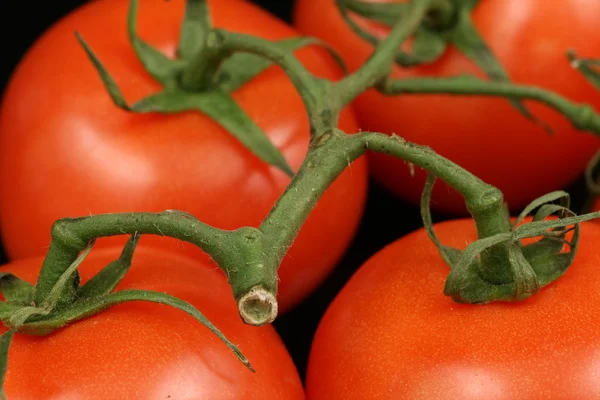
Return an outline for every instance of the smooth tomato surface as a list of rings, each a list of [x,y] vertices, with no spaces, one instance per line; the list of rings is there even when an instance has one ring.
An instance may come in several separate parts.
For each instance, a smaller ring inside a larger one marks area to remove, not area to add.
[[[451,399],[478,400],[591,399],[600,397],[600,333],[597,322],[600,317],[600,260],[597,244],[600,239],[600,227],[592,223],[582,223],[580,246],[575,261],[563,276],[526,301],[517,303],[494,303],[486,305],[460,305],[443,295],[444,282],[449,270],[423,229],[413,232],[383,249],[358,270],[330,306],[319,326],[310,355],[306,390],[308,399],[401,399],[446,400]],[[460,248],[477,238],[472,220],[462,219],[438,224],[435,229],[443,243]]]
[[[30,337],[16,334],[9,353],[9,364],[5,386],[7,397],[14,400],[75,399],[182,399],[300,399],[304,398],[301,382],[290,356],[272,326],[254,327],[244,324],[239,317],[230,289],[220,271],[199,266],[197,260],[163,250],[140,247],[135,253],[131,269],[117,289],[141,289],[165,292],[191,303],[203,313],[248,357],[257,373],[250,372],[217,337],[193,318],[183,312],[168,306],[142,302],[121,304],[89,318],[72,324],[46,337]],[[120,248],[93,249],[80,268],[83,283],[118,256]],[[35,284],[43,258],[35,257],[12,262],[1,268]]]
[[[74,36],[75,31],[80,32],[117,81],[127,99],[132,102],[160,90],[159,86],[143,69],[128,41],[126,21],[129,2],[120,0],[98,0],[84,6],[58,22],[35,43],[16,70],[4,96],[0,118],[0,226],[8,256],[13,259],[43,254],[49,244],[51,223],[58,218],[113,212],[183,210],[214,226],[225,229],[259,225],[289,182],[283,173],[264,164],[217,124],[196,112],[167,115],[136,115],[121,110],[113,105],[96,72]],[[363,211],[367,181],[366,161],[359,159],[338,178],[320,201],[284,261],[280,271],[280,311],[287,310],[314,289],[334,266],[345,250],[356,229]],[[309,138],[308,119],[301,99],[281,69],[272,67],[233,94],[235,99],[284,154],[292,167],[297,169],[306,155]],[[247,1],[209,1],[215,26],[272,39],[299,36],[293,29]],[[166,53],[173,56],[177,45],[185,3],[154,0],[141,3],[138,20],[140,36]],[[312,46],[296,53],[314,74],[332,79],[340,77],[340,71],[324,50]],[[204,257],[198,249],[167,238],[145,237],[144,242]],[[358,130],[353,115],[346,109],[340,121],[341,128],[350,133]],[[99,246],[125,242],[121,237],[99,241]]]
[[[487,182],[501,188],[512,210],[520,210],[531,200],[547,192],[565,187],[582,173],[588,160],[598,147],[598,140],[589,134],[578,131],[558,113],[532,101],[526,103],[534,115],[552,127],[554,134],[550,135],[521,115],[506,100],[477,97],[455,97],[435,95],[385,97],[369,90],[354,102],[361,129],[378,131],[389,134],[395,133],[410,141],[432,147],[437,152],[464,167]],[[514,82],[543,87],[578,102],[588,103],[600,110],[600,95],[567,61],[565,54],[568,49],[576,49],[580,56],[600,58],[600,33],[597,23],[600,18],[600,3],[596,0],[486,0],[480,2],[473,14],[473,20],[479,32],[508,72]],[[372,47],[363,41],[346,26],[332,0],[297,0],[295,12],[295,26],[304,33],[318,37],[331,43],[342,55],[352,69],[358,68],[372,52]],[[373,176],[398,196],[417,204],[426,176],[420,169],[413,178],[405,163],[388,156],[368,154]],[[449,48],[441,58],[432,65],[406,70],[395,67],[393,76],[402,77],[474,75],[484,77],[477,67],[453,48]],[[464,203],[453,190],[441,183],[435,188],[432,207],[439,211],[455,214],[465,214]],[[382,38],[386,30],[362,20],[363,25]]]

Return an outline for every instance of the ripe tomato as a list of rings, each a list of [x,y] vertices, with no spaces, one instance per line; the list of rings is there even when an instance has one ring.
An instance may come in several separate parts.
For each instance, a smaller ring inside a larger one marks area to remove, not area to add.
[[[525,103],[534,114],[554,129],[554,135],[550,135],[521,115],[505,99],[455,97],[435,95],[385,97],[373,91],[367,91],[354,102],[361,129],[395,133],[410,141],[430,146],[439,153],[469,170],[487,182],[501,188],[512,210],[519,210],[533,199],[543,194],[566,186],[583,172],[586,163],[598,147],[597,139],[574,129],[560,114],[539,104],[529,102]],[[600,98],[596,90],[576,71],[570,67],[565,54],[571,47],[586,56],[600,57],[600,31],[596,28],[600,16],[600,3],[596,0],[486,0],[479,3],[473,14],[473,20],[481,35],[504,66],[514,82],[544,87],[578,102],[590,103],[600,110]],[[363,41],[346,26],[332,0],[297,0],[295,12],[295,25],[303,33],[321,38],[338,50],[352,69],[358,68],[372,52],[372,47]],[[375,178],[397,195],[417,205],[426,175],[418,169],[414,178],[404,163],[389,156],[369,154],[371,170]],[[468,74],[485,77],[476,66],[453,48],[449,48],[441,58],[431,65],[405,70],[395,67],[393,73],[395,77],[449,76]],[[432,206],[435,210],[455,214],[466,213],[464,203],[456,193],[444,184],[435,188]],[[377,36],[384,37],[386,31],[370,23],[363,21]]]
[[[226,280],[216,269],[199,267],[198,262],[190,257],[158,249],[139,247],[134,255],[131,269],[117,289],[141,289],[166,292],[192,304],[207,316],[247,356],[257,373],[250,372],[218,338],[194,319],[183,312],[169,306],[140,302],[123,303],[89,318],[74,323],[46,337],[32,337],[16,334],[11,345],[5,387],[7,399],[51,399],[57,398],[90,399],[250,399],[257,398],[280,399],[304,399],[303,389],[293,362],[272,326],[254,327],[244,324],[239,317]],[[80,268],[83,282],[119,256],[118,248],[93,249]],[[42,262],[41,256],[12,262],[2,268],[6,272],[10,272],[34,284]]]
[[[310,356],[306,388],[308,399],[420,399],[435,400],[459,398],[467,400],[534,399],[590,399],[600,397],[600,380],[596,373],[600,355],[600,333],[596,327],[600,315],[600,273],[596,243],[600,240],[600,225],[583,222],[579,249],[572,267],[563,276],[526,301],[515,303],[493,303],[486,305],[460,305],[443,295],[444,282],[449,270],[423,229],[410,234],[388,246],[373,257],[353,276],[328,309],[317,331]],[[462,219],[438,224],[435,229],[443,243],[460,248],[477,238],[472,220]]]
[[[125,112],[113,105],[97,74],[74,35],[78,30],[104,63],[131,102],[158,91],[160,87],[142,68],[128,40],[126,21],[129,1],[100,0],[89,3],[62,19],[41,37],[28,52],[15,72],[4,96],[0,120],[0,225],[9,258],[15,259],[43,253],[49,244],[51,223],[58,218],[113,212],[183,210],[214,226],[225,229],[259,225],[289,182],[288,176],[262,162],[217,124],[196,112],[167,115],[138,115]],[[281,267],[280,306],[283,312],[298,302],[320,283],[340,258],[354,234],[362,214],[367,186],[366,162],[362,159],[356,162],[330,187],[308,220]],[[308,119],[301,99],[281,69],[272,67],[233,94],[234,98],[283,153],[292,168],[298,168],[306,155],[309,138]],[[300,36],[296,31],[254,5],[244,1],[209,1],[214,24],[219,27],[272,39]],[[155,0],[141,3],[138,20],[139,35],[169,55],[175,55],[185,3]],[[323,49],[312,47],[297,51],[302,62],[315,74],[332,79],[340,78],[340,70]],[[146,237],[142,241],[204,257],[195,247],[164,238]],[[346,109],[340,121],[341,128],[350,133],[357,130],[353,115]],[[122,238],[99,240],[98,245],[124,243]]]

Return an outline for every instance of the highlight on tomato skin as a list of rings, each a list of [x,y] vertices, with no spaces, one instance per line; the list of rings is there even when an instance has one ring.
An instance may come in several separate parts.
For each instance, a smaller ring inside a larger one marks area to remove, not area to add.
[[[439,400],[453,398],[473,400],[533,400],[542,398],[589,399],[600,396],[600,381],[595,374],[600,355],[600,331],[596,328],[600,314],[600,275],[596,245],[600,239],[600,226],[593,222],[582,222],[579,248],[573,264],[563,276],[526,301],[480,305],[457,304],[442,293],[449,269],[422,228],[390,244],[372,257],[357,271],[331,304],[321,321],[312,345],[306,383],[307,399],[408,399]],[[474,224],[470,218],[437,223],[435,230],[443,244],[460,248],[476,239]]]
[[[169,115],[128,113],[114,106],[94,68],[76,39],[75,32],[80,32],[115,79],[128,101],[132,102],[157,91],[158,83],[144,70],[135,55],[127,35],[127,13],[129,2],[120,0],[100,0],[86,4],[56,23],[34,43],[13,75],[3,98],[0,120],[0,228],[9,259],[15,259],[43,254],[49,243],[51,223],[60,218],[112,212],[184,210],[210,225],[225,229],[259,225],[290,181],[283,173],[266,165],[217,124],[195,111]],[[358,226],[363,211],[367,187],[366,159],[360,158],[334,182],[311,215],[282,264],[279,296],[280,312],[284,313],[305,298],[330,272],[344,253]],[[263,73],[234,93],[234,98],[279,149],[293,168],[297,169],[306,155],[309,139],[309,124],[302,100],[282,70],[274,67]],[[249,1],[212,0],[208,2],[215,26],[274,40],[299,36],[298,32]],[[139,3],[138,35],[168,55],[174,55],[184,11],[185,1],[167,2],[157,0]],[[330,79],[338,79],[342,72],[326,51],[315,45],[295,52],[311,73]],[[206,259],[194,246],[161,237],[144,237],[143,242]],[[350,109],[345,109],[340,120],[340,128],[351,133],[358,129]],[[101,240],[98,245],[124,244],[124,238]]]
[[[249,371],[218,338],[193,318],[181,311],[164,305],[135,302],[118,305],[91,317],[74,323],[47,336],[35,337],[15,334],[9,353],[5,389],[8,399],[38,399],[72,398],[96,400],[105,399],[151,399],[155,398],[190,399],[248,399],[257,398],[289,400],[304,398],[302,385],[296,369],[284,345],[272,326],[252,327],[241,322],[229,285],[221,273],[189,257],[158,249],[141,246],[135,252],[131,268],[117,289],[141,289],[165,292],[192,304],[222,331],[250,360],[256,372]],[[83,283],[120,255],[119,247],[96,248],[87,256],[80,268]],[[12,262],[1,267],[4,272],[10,272],[34,284],[44,258],[35,257]]]
[[[560,114],[540,104],[524,102],[535,116],[554,130],[551,136],[541,127],[528,120],[503,99],[434,95],[405,95],[390,97],[369,90],[362,94],[353,104],[362,130],[397,134],[410,141],[432,147],[435,151],[464,167],[488,183],[501,189],[513,211],[518,212],[531,200],[545,193],[565,187],[574,182],[584,171],[587,162],[598,148],[597,138],[577,130]],[[575,49],[585,57],[600,58],[597,44],[600,40],[597,23],[600,13],[600,3],[595,0],[486,0],[478,3],[472,15],[476,27],[508,73],[513,82],[547,88],[575,101],[592,105],[596,109],[600,108],[600,98],[596,89],[577,71],[571,67],[566,55],[567,49]],[[352,70],[359,68],[374,49],[354,33],[345,23],[335,5],[335,0],[298,0],[294,7],[294,26],[304,33],[324,40],[339,52]],[[369,153],[369,165],[372,176],[392,193],[417,205],[426,175],[417,168],[414,177],[402,161],[389,156]],[[451,76],[470,74],[484,78],[482,72],[455,49],[449,48],[441,58],[430,65],[406,69],[394,68],[393,77]],[[450,215],[467,215],[462,198],[444,183],[434,189],[433,210]],[[380,26],[357,17],[361,25],[382,38],[387,33]]]

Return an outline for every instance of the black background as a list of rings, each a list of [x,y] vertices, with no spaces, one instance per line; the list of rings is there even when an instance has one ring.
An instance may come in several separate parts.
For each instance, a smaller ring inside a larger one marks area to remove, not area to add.
[[[296,363],[300,374],[304,376],[311,340],[318,323],[327,306],[356,269],[370,256],[390,242],[421,226],[420,216],[417,208],[392,197],[376,183],[372,181],[365,216],[355,239],[349,250],[334,272],[313,295],[293,311],[279,317],[274,324],[287,346]],[[1,25],[3,42],[0,75],[1,90],[3,90],[12,70],[17,64],[27,48],[54,22],[86,1],[80,0],[63,0],[52,2],[37,1],[33,3],[26,1],[4,1],[0,2],[0,14],[5,22]],[[257,4],[287,21],[291,20],[293,0],[252,0]],[[585,195],[581,179],[568,189],[573,196],[575,210],[580,209],[583,205]],[[4,263],[6,259],[0,246],[0,264]],[[445,217],[439,217],[435,220],[440,220]]]

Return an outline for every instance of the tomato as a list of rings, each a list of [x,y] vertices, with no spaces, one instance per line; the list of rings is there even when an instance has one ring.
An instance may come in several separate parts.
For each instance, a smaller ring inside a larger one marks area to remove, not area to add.
[[[60,398],[87,399],[250,399],[257,398],[280,399],[304,399],[303,389],[295,367],[284,345],[272,326],[254,327],[244,324],[239,316],[227,282],[218,270],[200,267],[196,259],[168,251],[140,246],[134,255],[131,269],[117,289],[141,289],[166,292],[192,304],[208,317],[248,357],[256,372],[247,369],[223,342],[197,321],[183,312],[169,306],[140,302],[125,303],[74,323],[46,337],[32,337],[16,334],[11,345],[5,387],[8,399],[34,399],[39,400]],[[83,282],[120,255],[118,248],[93,249],[80,267]],[[10,272],[34,284],[43,260],[40,256],[12,262],[3,267],[3,271]]]
[[[553,129],[554,134],[550,135],[520,114],[505,99],[454,97],[439,95],[413,95],[386,97],[370,90],[353,102],[362,129],[397,134],[410,141],[427,145],[503,191],[511,209],[520,210],[533,199],[545,193],[567,186],[582,173],[588,160],[599,146],[596,138],[578,131],[558,113],[539,104],[526,102],[532,113]],[[473,14],[473,20],[478,30],[502,64],[514,82],[547,88],[575,101],[591,104],[600,109],[600,95],[576,70],[571,68],[565,54],[571,47],[585,57],[600,57],[600,31],[596,28],[600,16],[600,2],[593,0],[486,0],[479,3]],[[352,32],[342,19],[332,0],[297,0],[294,14],[295,26],[302,32],[325,40],[341,53],[351,69],[358,69],[374,49]],[[370,168],[375,178],[397,196],[417,204],[426,174],[419,169],[413,178],[404,162],[388,156],[369,154]],[[467,74],[485,77],[479,69],[454,48],[449,48],[440,59],[431,65],[405,70],[395,67],[393,77],[453,76]],[[458,194],[444,185],[439,185],[434,191],[432,207],[438,211],[458,215],[467,212]],[[363,26],[383,38],[387,32],[380,27],[362,20]]]
[[[537,399],[590,399],[600,397],[600,380],[596,372],[600,358],[600,333],[596,327],[600,315],[600,273],[596,243],[600,240],[600,225],[582,222],[580,246],[574,262],[563,276],[526,301],[514,303],[492,303],[485,305],[458,304],[442,293],[449,269],[422,228],[389,245],[366,262],[355,274],[333,301],[319,325],[311,350],[306,387],[308,399],[411,399],[444,400],[458,398],[466,400]],[[476,239],[474,224],[467,218],[436,224],[436,232],[443,243],[459,248]]]
[[[152,211],[179,209],[191,213],[204,222],[223,229],[233,229],[243,226],[258,226],[290,181],[285,174],[263,163],[220,126],[197,112],[163,115],[156,114],[138,115],[123,111],[113,105],[96,72],[75,38],[75,30],[80,32],[114,77],[128,100],[133,102],[159,90],[159,85],[143,69],[128,40],[126,22],[129,1],[100,0],[89,3],[59,21],[34,44],[14,73],[4,96],[0,120],[0,228],[9,258],[16,259],[43,253],[49,244],[51,223],[58,218],[113,212]],[[333,183],[309,218],[281,267],[280,305],[282,312],[296,304],[322,281],[344,252],[356,230],[363,211],[367,182],[366,160],[357,161]],[[308,119],[301,99],[281,68],[272,67],[234,93],[234,98],[282,152],[292,167],[297,170],[306,155],[309,139]],[[209,1],[214,24],[219,27],[272,39],[300,36],[298,32],[256,6],[245,2]],[[156,0],[141,3],[138,20],[139,35],[167,54],[175,55],[185,3]],[[325,50],[313,46],[298,51],[297,56],[315,75],[338,80],[341,72]],[[203,257],[198,248],[168,239],[146,237],[145,242]],[[348,108],[341,117],[340,128],[354,133],[358,127]],[[100,246],[124,242],[119,238],[99,241]]]

